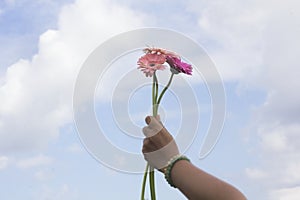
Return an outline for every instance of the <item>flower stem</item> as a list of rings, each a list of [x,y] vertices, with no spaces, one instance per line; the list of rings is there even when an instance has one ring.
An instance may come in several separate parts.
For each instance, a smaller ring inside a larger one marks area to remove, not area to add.
[[[141,200],[145,200],[144,195],[145,197],[145,189],[147,177],[148,173],[149,165],[147,162],[146,168],[144,174],[142,185]]]
[[[165,92],[166,92],[170,85],[174,76],[174,73],[172,73],[169,80],[167,84],[164,88],[159,97],[157,103],[157,107],[159,105],[162,98]]]
[[[155,182],[154,175],[154,168],[150,166],[149,179],[150,186],[151,200],[156,200],[155,188],[155,184],[154,180]]]
[[[152,98],[153,116],[155,117],[157,116],[158,108],[157,100],[158,92],[158,82],[157,77],[155,72],[153,76],[152,94]],[[155,185],[154,168],[151,166],[149,166],[149,182],[150,188],[151,200],[156,200],[155,189]]]
[[[158,90],[158,82],[157,77],[155,71],[153,77],[152,93],[152,103],[153,115],[154,117],[157,116],[158,106],[157,102]]]
[[[154,77],[155,87],[155,101],[157,104],[158,92],[158,80],[156,74],[157,73],[154,73]]]
[[[164,88],[158,98],[158,82],[157,77],[155,71],[153,75],[152,94],[152,103],[153,115],[154,117],[157,116],[158,112],[158,108],[161,100],[164,94],[169,87],[172,81],[174,74],[173,72],[167,84]],[[149,169],[149,182],[150,188],[151,200],[156,200],[155,187],[155,176],[154,168],[147,163],[146,169],[145,171],[142,185],[142,189],[141,200],[144,200],[145,188],[148,171]]]

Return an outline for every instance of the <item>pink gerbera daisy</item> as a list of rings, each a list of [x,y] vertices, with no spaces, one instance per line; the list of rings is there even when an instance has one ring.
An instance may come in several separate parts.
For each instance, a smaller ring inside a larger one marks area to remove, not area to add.
[[[139,65],[138,68],[138,69],[142,69],[140,70],[145,73],[146,77],[152,77],[155,71],[158,70],[164,70],[165,68],[165,66],[163,65],[166,61],[166,57],[164,55],[160,54],[146,54],[139,59],[137,63]]]
[[[149,48],[145,48],[143,51],[147,54],[156,54],[160,55],[161,54],[165,56],[168,56],[180,58],[180,57],[177,53],[161,48],[147,47]]]

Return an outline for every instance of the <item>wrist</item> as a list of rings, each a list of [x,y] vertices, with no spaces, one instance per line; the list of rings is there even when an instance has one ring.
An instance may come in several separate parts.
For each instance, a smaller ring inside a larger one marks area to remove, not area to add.
[[[171,173],[176,163],[180,162],[181,161],[186,161],[190,162],[190,161],[186,156],[182,155],[177,155],[173,157],[169,160],[167,167],[163,168],[162,170],[165,175],[166,182],[167,181],[172,187],[176,188],[176,187],[173,182],[172,178]]]

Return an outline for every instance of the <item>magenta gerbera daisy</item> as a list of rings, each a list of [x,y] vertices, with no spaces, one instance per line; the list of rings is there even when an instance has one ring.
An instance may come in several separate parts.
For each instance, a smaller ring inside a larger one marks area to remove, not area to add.
[[[166,57],[166,62],[170,65],[171,69],[171,72],[176,74],[180,73],[184,73],[190,75],[192,75],[192,66],[189,64],[182,61],[181,60],[180,58],[169,56]]]

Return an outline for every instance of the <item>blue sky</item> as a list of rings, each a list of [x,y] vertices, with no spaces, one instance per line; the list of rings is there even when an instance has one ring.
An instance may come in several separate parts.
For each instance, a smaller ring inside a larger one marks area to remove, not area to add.
[[[299,199],[300,193],[300,182],[299,169],[300,165],[299,138],[300,127],[299,62],[300,7],[298,2],[290,0],[282,3],[269,0],[259,1],[179,1],[166,1],[148,0],[141,2],[130,0],[83,0],[71,1],[46,0],[34,1],[5,0],[0,2],[0,148],[0,199],[65,200],[96,199],[139,199],[142,174],[122,173],[106,167],[99,162],[85,149],[78,136],[73,118],[72,99],[76,78],[83,63],[93,50],[103,42],[115,35],[138,28],[150,27],[167,28],[181,33],[193,39],[206,50],[219,72],[225,88],[226,100],[226,118],[223,131],[213,151],[205,159],[199,160],[199,152],[207,130],[211,113],[210,97],[204,82],[191,81],[191,86],[196,92],[200,110],[199,130],[195,139],[186,153],[196,165],[210,173],[235,185],[250,199],[290,200]],[[142,138],[127,137],[116,125],[114,121],[107,117],[107,121],[103,126],[106,135],[112,143],[126,151],[140,152]],[[143,97],[150,97],[150,87],[144,87],[132,96],[129,109],[132,120],[142,128],[144,115],[150,110],[145,106],[149,100],[135,106],[134,101],[141,102]],[[177,105],[173,100],[177,97],[170,95],[165,97],[164,106],[166,114],[166,125],[174,135],[180,120]],[[162,175],[157,173],[156,179],[158,199],[186,199],[183,195],[168,186]],[[96,113],[98,118],[112,116],[111,103],[100,95]],[[132,58],[138,57],[138,53],[129,56],[126,62],[136,62]],[[123,75],[119,74],[112,82],[117,83]],[[174,91],[180,86],[173,84]],[[128,93],[133,92],[127,87]],[[185,105],[184,109],[191,108]]]

